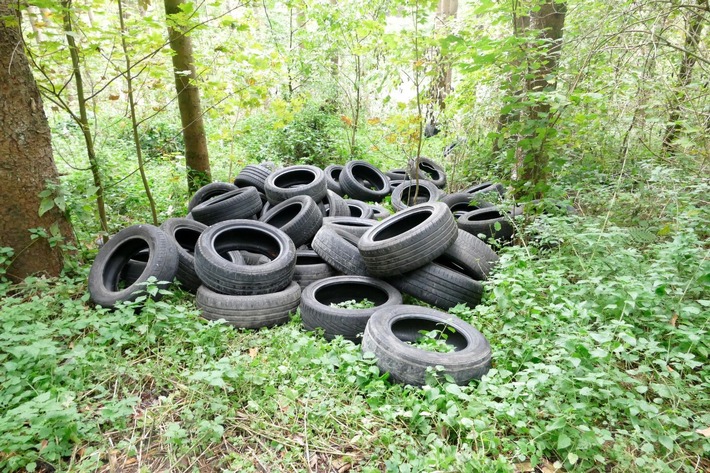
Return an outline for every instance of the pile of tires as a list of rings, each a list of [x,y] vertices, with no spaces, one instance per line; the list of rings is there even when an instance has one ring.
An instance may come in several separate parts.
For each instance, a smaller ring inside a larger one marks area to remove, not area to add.
[[[504,240],[513,237],[512,219],[520,210],[504,211],[487,201],[504,190],[500,185],[485,183],[455,194],[445,194],[446,173],[435,161],[424,159],[403,169],[384,172],[369,163],[357,160],[323,169],[305,165],[275,169],[270,163],[245,166],[231,183],[212,183],[198,190],[190,200],[186,217],[169,219],[160,226],[136,225],[118,232],[100,250],[89,274],[89,292],[94,303],[108,308],[143,297],[160,297],[161,290],[147,291],[151,281],[162,289],[176,279],[183,289],[193,293],[204,318],[223,321],[240,328],[258,328],[284,323],[299,308],[305,329],[320,332],[326,338],[343,337],[376,354],[380,368],[391,373],[393,381],[422,385],[427,367],[440,366],[460,384],[481,376],[490,365],[490,348],[479,331],[444,311],[462,303],[474,306],[481,302],[484,281],[499,257],[479,236]],[[419,331],[443,323],[458,335],[450,336],[453,353],[428,354],[410,344]],[[403,293],[421,300],[437,309],[403,305]],[[394,214],[378,203],[389,196]],[[366,299],[370,305],[357,305]]]

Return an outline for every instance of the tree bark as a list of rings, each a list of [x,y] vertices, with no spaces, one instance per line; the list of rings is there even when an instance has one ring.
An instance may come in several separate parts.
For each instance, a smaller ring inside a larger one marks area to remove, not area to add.
[[[530,9],[529,32],[537,42],[542,40],[542,44],[530,46],[527,50],[527,72],[525,82],[525,94],[529,103],[521,118],[528,122],[525,128],[529,130],[525,138],[531,143],[524,148],[519,145],[516,150],[517,166],[516,173],[518,181],[518,196],[526,195],[535,198],[543,197],[547,181],[549,158],[546,146],[547,137],[551,131],[550,113],[551,105],[544,92],[556,90],[556,75],[562,44],[563,30],[567,7],[565,3],[558,3],[554,0],[545,0],[536,8]]]
[[[180,7],[184,0],[164,0],[165,11],[168,18],[168,30],[170,45],[174,53],[172,57],[175,78],[177,98],[181,117],[182,129],[184,138],[188,188],[190,192],[194,192],[204,185],[211,182],[211,175],[207,144],[205,133],[200,100],[199,90],[195,84],[196,76],[191,39],[181,31],[181,27],[170,20],[170,16],[181,12]]]
[[[689,12],[688,28],[686,34],[684,44],[684,50],[679,68],[677,88],[673,98],[669,115],[669,123],[665,131],[663,139],[662,148],[664,152],[673,152],[675,147],[674,143],[678,136],[681,130],[681,105],[685,97],[686,89],[691,84],[693,71],[696,61],[696,53],[700,40],[704,24],[704,10],[708,10],[706,0],[697,0],[698,9],[690,8]]]
[[[0,214],[0,247],[13,247],[15,255],[6,273],[14,280],[19,280],[28,275],[40,273],[50,276],[58,276],[63,267],[63,255],[59,245],[51,245],[47,239],[41,238],[31,239],[30,228],[46,228],[49,235],[58,231],[67,243],[73,243],[74,239],[70,224],[64,213],[56,206],[39,217],[39,211],[41,199],[38,194],[45,189],[48,182],[58,184],[58,173],[53,160],[50,131],[43,108],[42,100],[25,55],[18,23],[13,24],[0,20],[0,124],[0,180],[2,184]],[[0,0],[0,18],[17,16],[9,0]]]

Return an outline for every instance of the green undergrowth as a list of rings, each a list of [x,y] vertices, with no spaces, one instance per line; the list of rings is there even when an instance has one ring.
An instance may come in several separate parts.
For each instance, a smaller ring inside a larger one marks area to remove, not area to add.
[[[569,471],[696,471],[709,467],[710,441],[703,434],[710,425],[710,267],[708,241],[710,212],[704,202],[708,184],[671,185],[677,177],[660,173],[664,182],[645,200],[633,199],[627,190],[612,186],[577,198],[582,216],[539,216],[533,221],[518,221],[525,237],[516,245],[500,249],[501,262],[489,280],[483,303],[472,309],[461,305],[450,311],[476,326],[492,344],[493,368],[483,380],[464,387],[435,380],[422,389],[392,385],[360,347],[341,339],[329,342],[301,328],[298,313],[284,326],[247,332],[201,319],[190,296],[176,290],[161,300],[109,310],[94,308],[87,298],[85,267],[78,275],[55,280],[32,278],[17,286],[0,285],[0,471],[34,470],[91,471],[102,469],[221,471],[324,471],[352,465],[352,471],[453,472],[504,472],[555,465]],[[610,212],[590,211],[606,199]]]

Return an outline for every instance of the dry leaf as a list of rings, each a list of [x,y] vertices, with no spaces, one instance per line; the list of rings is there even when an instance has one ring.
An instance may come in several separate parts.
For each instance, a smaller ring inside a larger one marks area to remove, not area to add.
[[[348,126],[352,126],[352,120],[348,117],[342,114],[340,118],[342,122]]]
[[[516,463],[515,466],[515,472],[518,473],[525,473],[534,472],[534,468],[530,462],[524,462],[522,463]]]
[[[253,360],[258,354],[258,349],[257,347],[253,347],[248,350],[248,354]]]
[[[706,437],[710,437],[710,427],[709,427],[705,429],[697,429],[696,432]]]
[[[678,318],[678,315],[676,314],[674,314],[670,321],[670,325],[673,325],[671,326],[676,327],[677,322]]]

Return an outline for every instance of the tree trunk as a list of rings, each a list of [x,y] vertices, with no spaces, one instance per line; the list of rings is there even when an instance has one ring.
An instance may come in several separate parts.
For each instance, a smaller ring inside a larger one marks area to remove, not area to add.
[[[692,80],[692,74],[696,60],[696,53],[700,40],[704,24],[703,9],[707,10],[706,4],[706,0],[697,0],[698,9],[690,8],[689,12],[688,28],[686,32],[683,56],[679,67],[677,88],[673,99],[669,116],[669,123],[664,134],[662,148],[664,152],[672,152],[674,149],[674,142],[677,138],[681,130],[681,105],[685,97],[686,89]]]
[[[31,239],[29,229],[43,227],[52,237],[61,234],[65,242],[72,243],[74,239],[71,227],[64,213],[56,205],[39,217],[41,199],[38,194],[44,190],[48,183],[58,184],[58,173],[52,157],[51,137],[41,98],[25,55],[19,28],[0,20],[0,124],[0,179],[2,183],[0,214],[0,247],[13,247],[15,255],[6,273],[14,280],[19,280],[30,274],[40,273],[57,277],[63,267],[63,256],[60,247],[43,238]],[[0,0],[0,18],[16,16],[16,12],[10,8],[11,0]]]
[[[127,33],[125,26],[123,7],[122,0],[117,0],[121,35],[121,42],[126,64],[126,71],[125,76],[128,93],[128,98],[133,135],[140,175],[147,198],[148,198],[153,224],[157,227],[158,221],[156,207],[146,174],[140,141],[136,111],[135,101],[133,91],[133,73],[126,39]]]
[[[170,45],[174,53],[172,57],[176,86],[176,90],[184,138],[188,189],[192,193],[204,185],[211,182],[211,176],[209,159],[199,94],[199,90],[195,84],[196,74],[190,37],[183,34],[180,26],[171,22],[170,15],[179,13],[184,0],[164,0],[165,11],[168,18],[168,30]]]
[[[527,135],[522,138],[529,142],[524,148],[519,145],[516,151],[517,164],[518,196],[525,195],[535,198],[542,198],[547,184],[547,179],[549,159],[546,144],[552,126],[549,116],[551,105],[544,93],[555,89],[557,68],[562,45],[562,39],[566,10],[566,3],[558,3],[554,0],[544,0],[537,9],[532,9],[530,13],[530,32],[535,39],[544,41],[542,45],[530,47],[527,52],[528,73],[525,82],[527,101],[532,104],[526,108],[521,119],[526,120]]]
[[[107,242],[108,234],[107,216],[105,212],[104,191],[94,147],[93,137],[90,130],[86,106],[86,101],[83,86],[83,78],[80,66],[80,60],[78,51],[72,26],[71,14],[72,10],[71,5],[71,0],[63,0],[62,3],[64,28],[71,58],[73,67],[73,75],[76,87],[79,111],[78,123],[80,126],[84,137],[87,150],[87,154],[93,179],[94,185],[97,189],[97,205],[101,226],[104,233],[103,238]]]
[[[427,125],[430,126],[433,134],[436,127],[436,113],[445,110],[445,100],[451,90],[452,76],[452,63],[442,53],[440,48],[434,48],[432,54],[436,69],[436,75],[431,81],[429,93],[430,99],[427,107],[426,118]],[[439,0],[435,22],[435,28],[446,27],[450,19],[456,17],[458,9],[458,0]]]

